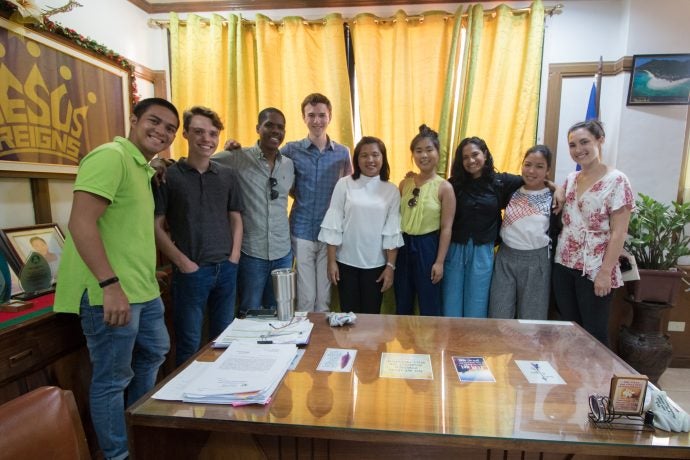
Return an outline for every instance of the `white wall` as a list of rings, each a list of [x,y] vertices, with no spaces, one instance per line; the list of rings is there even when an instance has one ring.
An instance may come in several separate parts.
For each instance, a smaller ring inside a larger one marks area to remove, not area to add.
[[[131,60],[152,69],[167,69],[168,64],[166,31],[156,28],[152,28],[148,26],[149,15],[128,1],[124,0],[81,0],[82,7],[75,8],[71,12],[54,15],[51,19],[92,39]],[[61,2],[53,0],[38,0],[37,5],[54,5]]]
[[[627,173],[633,182],[634,190],[648,194],[660,201],[668,202],[677,198],[678,193],[685,132],[688,118],[688,106],[677,106],[624,106],[621,114],[620,149],[626,155],[619,155],[619,168]],[[628,33],[626,51],[626,55],[647,54],[690,53],[690,1],[678,0],[657,0],[653,2],[642,0],[630,0],[630,27]]]
[[[63,232],[63,233],[67,232],[67,226],[72,203],[72,194],[73,180],[51,180],[49,183],[49,192],[51,200],[51,213],[54,223],[55,221]]]
[[[0,228],[9,228],[30,225],[34,225],[35,223],[31,194],[30,183],[28,179],[0,179],[0,197],[2,197],[0,208]]]

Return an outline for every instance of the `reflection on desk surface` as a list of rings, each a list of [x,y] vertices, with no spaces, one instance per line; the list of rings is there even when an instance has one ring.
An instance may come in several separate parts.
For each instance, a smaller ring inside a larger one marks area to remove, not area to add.
[[[192,419],[185,423],[182,418],[222,421],[256,422],[265,429],[266,423],[289,427],[300,436],[318,436],[324,429],[337,430],[339,439],[355,438],[363,429],[368,435],[404,433],[408,436],[431,434],[455,437],[499,438],[509,440],[559,441],[597,445],[663,445],[687,448],[690,458],[690,437],[687,433],[669,434],[658,430],[654,433],[598,429],[588,423],[588,395],[594,393],[608,394],[611,375],[636,373],[625,363],[575,324],[529,324],[513,320],[465,319],[386,315],[359,315],[356,325],[330,328],[321,314],[309,314],[314,326],[310,344],[296,369],[288,373],[269,405],[234,408],[214,405],[197,406],[175,402],[148,399],[131,408],[131,422],[138,423],[137,416],[174,417],[176,425],[194,427]],[[378,378],[382,352],[430,354],[434,380]],[[497,382],[461,382],[453,365],[452,356],[483,356]],[[315,370],[327,347],[358,349],[357,359],[351,373],[323,373]],[[564,381],[564,385],[529,384],[514,360],[548,361]],[[199,359],[215,360],[219,351],[207,348]]]

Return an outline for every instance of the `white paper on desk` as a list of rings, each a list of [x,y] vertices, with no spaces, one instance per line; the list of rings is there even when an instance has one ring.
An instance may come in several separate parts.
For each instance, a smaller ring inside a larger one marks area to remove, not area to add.
[[[212,364],[211,362],[194,361],[167,383],[153,395],[153,399],[175,401],[182,401],[185,388]]]
[[[327,348],[322,358],[317,367],[317,371],[336,372],[351,372],[357,352],[355,349],[345,349]]]
[[[233,341],[219,358],[185,389],[184,394],[185,398],[194,398],[218,395],[231,395],[241,393],[259,392],[277,384],[283,377],[298,350],[294,344],[284,344],[262,345],[240,341]]]
[[[519,319],[518,322],[522,324],[539,324],[554,325],[571,326],[574,324],[570,321],[566,321],[546,320],[533,320]]]
[[[255,343],[260,342],[300,344],[308,344],[313,327],[313,323],[305,317],[296,317],[291,321],[279,321],[274,319],[269,321],[262,319],[235,319],[219,336],[213,343],[213,348],[225,348],[234,341],[246,341]]]
[[[418,379],[433,380],[433,371],[429,354],[392,353],[388,352],[383,352],[381,356],[379,374],[380,378]]]
[[[305,351],[305,349],[301,348],[303,349],[298,349],[296,354],[293,360],[290,365],[288,370],[291,371],[295,370],[304,355]]]
[[[529,383],[538,384],[566,384],[566,383],[548,361],[515,360],[516,363]]]

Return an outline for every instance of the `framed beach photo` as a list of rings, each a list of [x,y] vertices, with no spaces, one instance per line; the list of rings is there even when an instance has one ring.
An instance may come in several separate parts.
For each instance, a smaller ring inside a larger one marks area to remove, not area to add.
[[[24,227],[2,229],[2,237],[5,241],[10,253],[8,259],[14,259],[10,264],[16,266],[16,272],[19,272],[32,252],[36,252],[42,255],[50,266],[53,282],[55,282],[57,275],[57,271],[65,239],[63,234],[59,227],[56,223],[50,223]]]
[[[659,55],[634,55],[631,74],[627,101],[627,105],[651,105],[672,104],[679,105],[688,104],[690,100],[690,54],[661,54]]]

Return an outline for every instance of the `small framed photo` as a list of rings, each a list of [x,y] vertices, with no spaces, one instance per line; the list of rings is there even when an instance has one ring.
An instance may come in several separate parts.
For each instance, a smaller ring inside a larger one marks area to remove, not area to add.
[[[633,61],[628,94],[627,105],[655,105],[668,104],[682,105],[690,103],[690,54],[660,54],[656,55],[633,55]]]
[[[56,223],[50,223],[24,227],[2,229],[2,238],[6,247],[8,252],[7,257],[16,273],[19,273],[32,252],[40,253],[46,260],[50,266],[53,282],[55,282],[57,275],[57,271],[65,239],[63,234],[59,227]]]
[[[615,375],[611,380],[610,397],[609,395],[610,407],[616,415],[640,415],[643,410],[644,403],[648,382],[648,377],[644,375]]]

